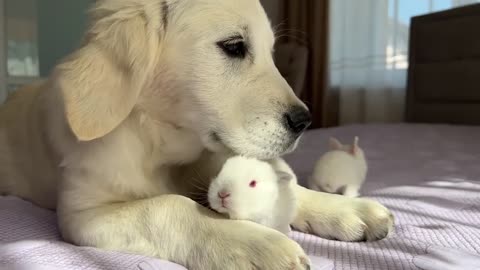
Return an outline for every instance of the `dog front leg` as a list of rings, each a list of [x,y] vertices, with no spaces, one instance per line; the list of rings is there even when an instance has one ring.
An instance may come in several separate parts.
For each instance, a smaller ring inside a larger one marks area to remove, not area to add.
[[[363,240],[372,241],[381,239],[386,237],[393,227],[394,219],[389,210],[382,205],[372,200],[360,198],[350,198],[343,196],[313,191],[305,188],[297,184],[297,179],[293,171],[287,163],[281,157],[270,161],[275,170],[286,172],[294,175],[293,180],[292,187],[295,191],[297,208],[297,215],[292,225],[293,228],[302,232],[314,234],[325,238],[346,241],[359,241]]]
[[[358,198],[349,198],[344,196],[313,191],[300,186],[296,186],[297,206],[297,216],[292,226],[296,229],[300,231],[313,234],[330,239],[335,239],[345,241],[375,241],[386,237],[393,228],[394,218],[389,210],[379,203],[368,199]]]
[[[159,197],[129,202],[113,203],[83,210],[74,210],[66,208],[59,208],[60,226],[65,239],[75,244],[151,256],[172,261],[185,266],[190,270],[259,269],[273,270],[308,269],[309,260],[299,245],[284,235],[276,231],[251,222],[223,219],[216,214],[185,197],[176,195],[164,195]]]

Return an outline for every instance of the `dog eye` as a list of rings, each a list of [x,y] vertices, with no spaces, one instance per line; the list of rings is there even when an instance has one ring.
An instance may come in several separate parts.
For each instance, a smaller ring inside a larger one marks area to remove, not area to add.
[[[235,58],[245,58],[247,51],[246,46],[244,41],[238,40],[226,40],[228,41],[223,41],[218,43],[217,45],[230,57]]]
[[[256,187],[257,183],[257,181],[253,180],[252,180],[249,185],[252,189],[253,188]]]

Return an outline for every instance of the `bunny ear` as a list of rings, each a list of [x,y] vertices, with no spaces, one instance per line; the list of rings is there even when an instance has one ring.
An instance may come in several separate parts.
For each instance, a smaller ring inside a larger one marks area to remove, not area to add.
[[[343,144],[337,139],[333,137],[330,138],[329,146],[330,144],[330,149],[333,150],[342,150],[343,148]]]
[[[287,182],[291,181],[293,178],[293,176],[289,173],[282,171],[276,171],[276,173],[278,177],[278,181],[282,181]]]
[[[359,139],[357,135],[354,139],[354,142],[352,146],[351,147],[350,152],[352,155],[356,155],[358,153],[359,149]]]

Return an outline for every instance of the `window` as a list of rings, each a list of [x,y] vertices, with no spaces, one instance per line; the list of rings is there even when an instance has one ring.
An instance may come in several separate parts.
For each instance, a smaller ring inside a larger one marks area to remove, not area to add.
[[[386,47],[386,65],[388,70],[404,70],[408,68],[408,56],[409,34],[410,21],[412,17],[433,12],[444,10],[463,5],[471,4],[480,1],[476,0],[388,0],[389,27],[388,32],[388,43]]]
[[[458,6],[480,2],[476,0],[331,0],[330,5],[330,34],[329,63],[330,87],[339,93],[340,111],[340,123],[391,122],[397,122],[403,119],[403,114],[407,77],[410,21],[412,17]]]
[[[8,76],[23,77],[39,77],[39,63],[37,37],[37,15],[36,0],[7,0],[5,4],[6,27],[7,65]]]
[[[17,88],[43,77],[48,76],[52,69],[60,59],[78,47],[86,25],[86,11],[95,0],[0,0],[0,105],[4,102],[8,94],[13,92]]]

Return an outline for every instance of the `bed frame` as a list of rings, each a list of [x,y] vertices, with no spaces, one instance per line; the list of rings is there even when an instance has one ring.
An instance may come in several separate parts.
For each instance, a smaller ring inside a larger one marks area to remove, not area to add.
[[[463,7],[416,17],[413,18],[411,23],[409,67],[406,106],[406,118],[408,122],[439,123],[480,125],[480,4]]]

